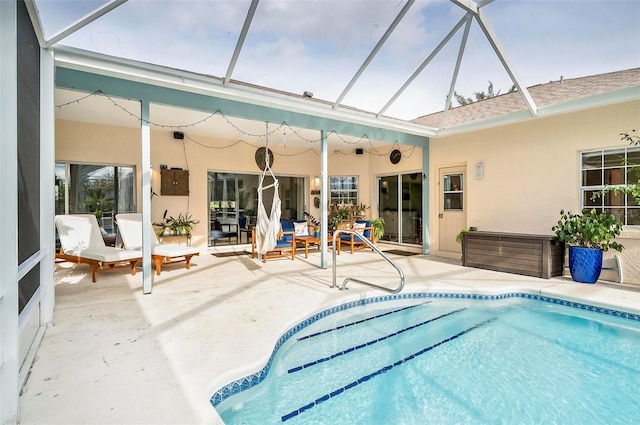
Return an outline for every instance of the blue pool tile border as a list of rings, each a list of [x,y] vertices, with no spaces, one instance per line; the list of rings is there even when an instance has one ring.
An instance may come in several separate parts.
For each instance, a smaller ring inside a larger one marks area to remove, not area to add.
[[[460,293],[430,292],[414,292],[379,296],[357,300],[332,307],[315,314],[286,331],[278,340],[266,365],[259,371],[248,376],[241,378],[223,386],[211,396],[210,401],[213,407],[217,407],[220,403],[229,397],[254,386],[263,381],[266,377],[278,350],[285,342],[295,334],[315,322],[330,315],[352,308],[380,302],[411,299],[438,298],[481,300],[500,300],[512,298],[520,298],[541,301],[630,320],[640,323],[640,314],[627,312],[605,307],[600,307],[578,302],[565,300],[536,294],[517,292],[493,295]]]

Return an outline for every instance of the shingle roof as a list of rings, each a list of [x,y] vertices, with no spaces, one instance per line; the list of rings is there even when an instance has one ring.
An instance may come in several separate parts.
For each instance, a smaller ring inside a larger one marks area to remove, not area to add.
[[[567,101],[640,85],[640,68],[633,69],[571,79],[560,80],[534,86],[528,88],[529,93],[538,107],[546,106],[561,102]],[[447,113],[445,124],[441,123],[443,111],[417,118],[411,122],[434,127],[450,127],[456,125],[500,116],[505,114],[523,111],[528,109],[519,92],[511,92],[480,101],[450,109]]]

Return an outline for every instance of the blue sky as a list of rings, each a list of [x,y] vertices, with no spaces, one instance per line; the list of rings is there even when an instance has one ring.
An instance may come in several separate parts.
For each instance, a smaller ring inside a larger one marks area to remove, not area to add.
[[[295,93],[312,92],[316,98],[335,101],[404,4],[405,0],[291,0],[285,1],[261,0],[232,78]],[[640,0],[579,1],[496,0],[483,9],[508,58],[525,87],[556,80],[640,67]],[[224,77],[249,5],[249,0],[219,1],[131,0],[61,42],[66,45],[216,76]],[[464,15],[464,11],[448,0],[416,1],[370,66],[342,103],[377,113],[443,38]],[[387,111],[387,115],[408,119],[440,110],[444,105],[462,36],[462,29]],[[485,90],[491,80],[496,90],[508,91],[512,84],[475,20],[470,33],[456,86],[458,92],[471,97],[474,91]],[[36,0],[48,37],[97,7],[101,1]]]

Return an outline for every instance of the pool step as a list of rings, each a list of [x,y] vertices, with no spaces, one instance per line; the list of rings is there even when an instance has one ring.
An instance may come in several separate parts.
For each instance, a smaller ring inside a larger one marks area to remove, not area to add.
[[[396,367],[400,366],[417,357],[458,338],[495,320],[496,316],[485,320],[459,332],[447,338],[441,340],[392,363],[386,365],[370,373],[360,377],[352,381],[345,385],[340,387],[317,398],[311,402],[282,416],[281,419],[284,422],[295,417],[300,414],[314,407],[363,383],[368,381],[373,378],[389,371]]]

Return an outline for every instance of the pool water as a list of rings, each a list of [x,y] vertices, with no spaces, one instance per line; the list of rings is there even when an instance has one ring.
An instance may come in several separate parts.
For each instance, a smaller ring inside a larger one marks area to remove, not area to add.
[[[355,307],[317,320],[288,339],[277,351],[266,377],[261,383],[226,399],[216,407],[226,424],[463,424],[515,424],[552,423],[557,424],[640,423],[640,329],[638,322],[535,300],[512,298],[492,301],[436,299],[396,300]]]

